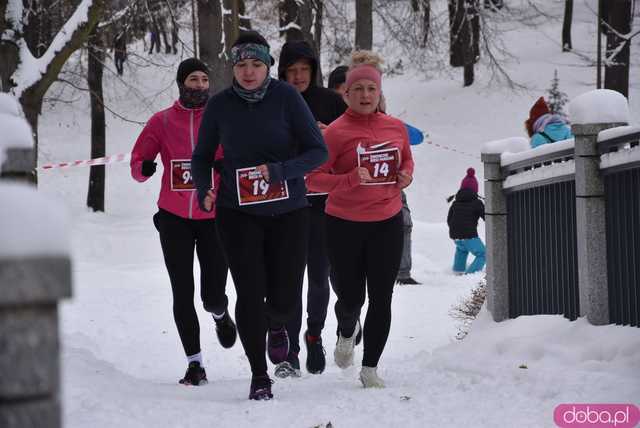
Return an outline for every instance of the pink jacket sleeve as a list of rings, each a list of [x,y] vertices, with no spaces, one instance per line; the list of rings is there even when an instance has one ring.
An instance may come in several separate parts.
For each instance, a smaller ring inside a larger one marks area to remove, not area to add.
[[[334,191],[347,190],[356,187],[361,184],[357,168],[355,168],[350,172],[343,174],[335,174],[331,172],[336,159],[335,143],[331,137],[332,134],[327,133],[324,135],[328,150],[328,161],[314,170],[307,177],[306,184],[308,189],[315,192],[328,193]]]
[[[157,134],[157,129],[158,123],[157,116],[153,116],[146,125],[137,139],[131,154],[130,167],[132,176],[136,181],[143,182],[150,178],[143,176],[141,170],[143,160],[154,160],[160,151],[161,146],[160,139]]]

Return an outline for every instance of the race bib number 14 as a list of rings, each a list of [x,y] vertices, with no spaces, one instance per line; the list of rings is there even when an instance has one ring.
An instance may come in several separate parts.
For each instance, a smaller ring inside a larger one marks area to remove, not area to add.
[[[289,199],[287,182],[268,183],[263,177],[261,173],[254,167],[236,169],[236,175],[239,206],[272,202],[280,200]]]
[[[397,176],[400,158],[399,158],[399,148],[391,148],[386,149],[358,152],[358,166],[366,168],[369,172],[373,180],[372,182],[363,183],[363,185],[380,185],[395,184],[397,181]]]

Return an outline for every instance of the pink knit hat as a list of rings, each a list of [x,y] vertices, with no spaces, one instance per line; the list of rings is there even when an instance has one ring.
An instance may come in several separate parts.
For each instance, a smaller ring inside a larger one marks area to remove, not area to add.
[[[467,173],[467,174],[463,179],[460,186],[460,189],[469,189],[476,193],[478,193],[478,182],[475,176],[475,172],[474,168],[468,168]]]
[[[359,80],[364,79],[370,80],[376,83],[377,87],[381,90],[381,73],[374,66],[366,64],[362,64],[364,65],[359,65],[352,69],[347,72],[345,86],[347,90],[354,83]]]

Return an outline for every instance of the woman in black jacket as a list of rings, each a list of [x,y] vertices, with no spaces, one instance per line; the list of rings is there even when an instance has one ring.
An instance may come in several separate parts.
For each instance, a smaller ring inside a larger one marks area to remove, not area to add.
[[[477,232],[478,218],[484,219],[484,205],[478,197],[478,185],[474,168],[469,168],[452,205],[449,210],[447,220],[450,238],[454,240],[456,247],[453,266],[454,273],[461,275],[467,273],[474,273],[483,269],[485,262],[485,247]],[[474,260],[467,268],[467,260],[469,252],[475,256]]]
[[[327,149],[313,115],[296,89],[269,76],[269,68],[273,63],[266,40],[257,32],[246,32],[239,36],[231,50],[234,78],[232,86],[216,94],[209,100],[200,126],[198,142],[192,158],[192,169],[200,203],[204,210],[210,210],[215,199],[218,232],[227,257],[237,294],[236,311],[237,330],[253,371],[249,398],[259,400],[273,398],[265,355],[265,335],[268,329],[268,356],[275,365],[286,360],[289,350],[289,341],[285,326],[295,312],[302,285],[307,251],[308,227],[308,205],[304,175],[327,160]],[[221,144],[223,153],[220,188],[212,192],[210,171],[216,150]]]

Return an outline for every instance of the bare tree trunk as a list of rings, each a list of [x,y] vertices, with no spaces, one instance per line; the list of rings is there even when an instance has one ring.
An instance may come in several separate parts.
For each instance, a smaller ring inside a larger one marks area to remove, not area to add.
[[[463,67],[464,71],[464,82],[463,86],[465,87],[470,86],[474,83],[474,64],[472,63]]]
[[[279,31],[280,36],[285,36],[285,42],[300,40],[304,40],[300,15],[301,13],[301,8],[296,0],[280,0],[278,5],[279,17],[280,33]]]
[[[607,42],[604,85],[605,89],[611,89],[619,92],[628,98],[629,82],[630,45],[629,40],[625,40],[619,37],[616,33],[623,35],[629,34],[631,30],[631,0],[611,0],[608,2],[609,10],[608,23],[615,31],[608,31],[607,36]]]
[[[16,44],[7,40],[0,40],[0,58],[3,58],[0,62],[0,92],[8,92],[13,87],[13,83],[11,81],[11,77],[17,69],[19,61],[19,50]],[[2,12],[1,8],[0,12]]]
[[[196,13],[197,6],[196,6],[198,2],[195,0],[191,0],[192,24],[192,28],[193,50],[193,57],[199,58],[198,47],[197,31],[199,27],[196,20],[196,16],[197,12]],[[145,49],[146,51],[146,46]]]
[[[571,31],[572,22],[573,6],[573,0],[565,0],[565,7],[563,24],[562,33],[562,51],[567,52],[572,50]]]
[[[470,86],[474,80],[474,74],[473,70],[474,64],[479,60],[479,39],[480,27],[477,0],[449,0],[450,40],[450,65],[454,67],[464,67],[464,86]]]
[[[246,31],[251,30],[251,22],[250,18],[246,16],[246,5],[244,0],[238,0],[238,8],[240,16],[239,23],[240,27],[240,31]]]
[[[228,56],[230,47],[227,43],[228,38],[225,31],[225,27],[223,23],[222,8],[219,0],[198,0],[198,31],[200,59],[208,65],[210,72],[210,90],[211,94],[221,91],[230,85],[232,81],[232,66]]]
[[[422,31],[423,35],[421,47],[423,48],[427,46],[430,29],[430,19],[431,5],[430,0],[422,0],[423,16],[423,20]]]
[[[356,0],[356,21],[355,44],[356,49],[372,50],[372,33],[373,29],[372,18],[372,14],[373,0]]]
[[[106,156],[106,134],[105,114],[103,102],[103,75],[105,52],[105,47],[101,36],[98,35],[96,27],[91,34],[88,41],[88,73],[87,80],[90,93],[91,115],[91,158],[97,158]],[[104,212],[105,208],[104,202],[105,180],[105,165],[99,165],[97,166],[91,166],[89,179],[89,183],[87,197],[87,206],[94,211]]]
[[[321,52],[321,44],[323,24],[323,8],[324,10],[323,0],[312,0],[313,6],[313,11],[315,15],[315,19],[313,25],[313,45],[316,55],[318,59],[318,66],[316,78],[316,84],[319,86],[323,86],[323,77],[320,58]]]

